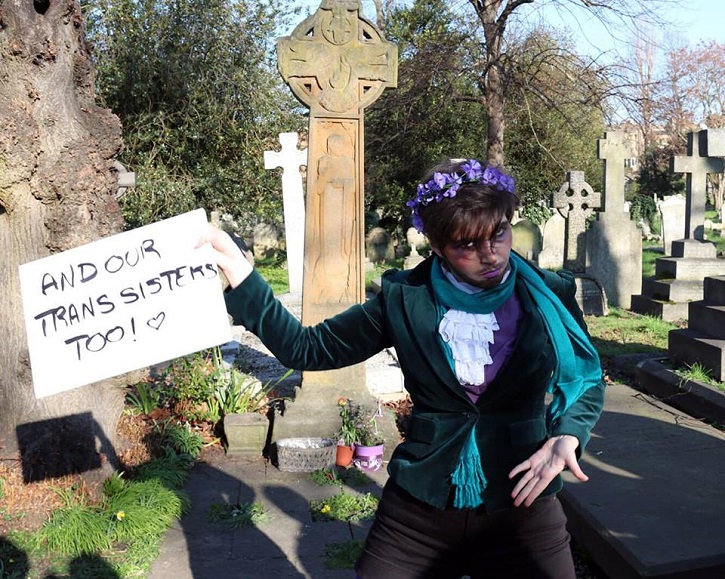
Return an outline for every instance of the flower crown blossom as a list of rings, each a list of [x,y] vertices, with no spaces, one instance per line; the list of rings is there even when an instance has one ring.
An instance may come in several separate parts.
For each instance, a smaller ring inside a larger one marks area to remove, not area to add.
[[[418,232],[423,232],[423,224],[420,214],[420,206],[428,206],[432,202],[438,203],[445,198],[455,197],[460,187],[467,183],[481,183],[501,192],[507,192],[513,194],[515,189],[515,179],[511,176],[504,173],[495,167],[487,166],[484,169],[478,160],[470,159],[460,165],[460,170],[449,173],[435,172],[430,180],[426,183],[422,183],[417,186],[416,196],[405,204],[412,209],[412,224]]]

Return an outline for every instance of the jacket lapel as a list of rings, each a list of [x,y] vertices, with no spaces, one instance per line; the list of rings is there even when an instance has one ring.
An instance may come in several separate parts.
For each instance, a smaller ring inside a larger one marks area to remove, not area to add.
[[[423,360],[428,362],[438,379],[460,396],[470,403],[470,400],[460,386],[444,352],[443,347],[438,338],[437,325],[438,317],[432,293],[427,285],[418,286],[403,286],[402,291],[403,310],[408,326],[411,330],[410,337]]]

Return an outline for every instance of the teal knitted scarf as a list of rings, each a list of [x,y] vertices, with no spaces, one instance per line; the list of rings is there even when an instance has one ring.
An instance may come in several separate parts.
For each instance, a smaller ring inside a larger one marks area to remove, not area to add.
[[[544,322],[545,328],[554,350],[557,362],[547,390],[552,394],[552,400],[547,409],[547,423],[552,424],[554,420],[563,415],[586,390],[599,384],[602,378],[601,367],[599,357],[588,336],[553,292],[549,289],[536,271],[515,252],[511,252],[509,262],[511,272],[506,280],[494,288],[471,294],[458,290],[443,274],[439,258],[435,257],[431,273],[431,281],[439,312],[439,320],[448,309],[456,309],[471,313],[491,313],[500,307],[511,296],[517,279],[521,279],[532,297],[536,308]],[[455,506],[459,508],[472,508],[482,504],[482,494],[486,481],[481,467],[474,426],[461,453],[457,467],[452,476],[452,481],[456,488]],[[452,365],[452,359],[446,344],[446,353]]]

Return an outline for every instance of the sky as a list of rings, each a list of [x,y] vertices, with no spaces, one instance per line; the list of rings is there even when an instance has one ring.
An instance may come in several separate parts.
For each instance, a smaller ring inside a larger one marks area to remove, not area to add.
[[[580,9],[576,11],[578,18],[574,18],[564,10],[555,10],[556,5],[566,5],[566,2],[554,2],[550,0],[538,0],[530,4],[521,6],[517,11],[522,19],[532,24],[541,19],[552,26],[569,28],[575,38],[576,45],[580,52],[594,56],[598,53],[605,51],[614,58],[617,51],[629,37],[629,33],[615,29],[608,31],[596,18],[586,17],[586,11]],[[655,30],[660,42],[665,44],[671,37],[678,36],[693,49],[699,41],[713,40],[721,43],[725,42],[725,0],[672,0],[662,15],[672,25]],[[297,4],[310,13],[320,5],[320,0],[298,0]],[[362,0],[363,13],[370,18],[374,13],[373,0]],[[469,0],[455,0],[456,4],[465,5]],[[620,41],[614,40],[613,35],[618,36]],[[284,32],[288,35],[292,30]]]

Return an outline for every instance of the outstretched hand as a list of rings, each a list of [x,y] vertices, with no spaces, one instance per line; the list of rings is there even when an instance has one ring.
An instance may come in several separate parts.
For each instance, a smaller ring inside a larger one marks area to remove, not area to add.
[[[515,507],[524,504],[527,508],[540,495],[556,476],[562,472],[567,467],[578,480],[585,482],[589,479],[580,468],[576,458],[576,452],[579,442],[576,437],[568,435],[562,435],[547,440],[544,445],[527,460],[516,466],[509,474],[510,480],[520,473],[524,473],[512,491]]]
[[[212,246],[217,264],[224,274],[228,281],[232,289],[238,286],[251,272],[253,268],[229,234],[218,228],[210,224],[200,237],[196,247],[200,247],[207,243]]]

